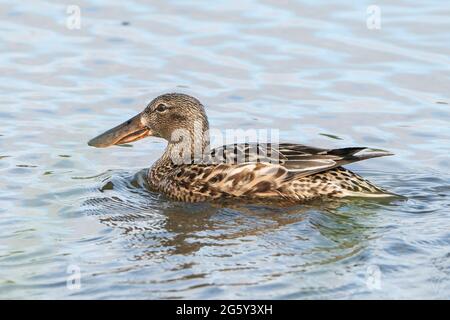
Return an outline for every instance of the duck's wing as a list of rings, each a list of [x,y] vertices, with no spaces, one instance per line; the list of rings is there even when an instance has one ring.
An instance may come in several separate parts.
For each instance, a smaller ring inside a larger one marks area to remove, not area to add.
[[[355,162],[372,158],[392,155],[392,153],[378,149],[371,149],[364,147],[355,147],[335,149],[323,149],[297,144],[286,143],[276,144],[252,143],[243,143],[241,144],[232,144],[213,149],[210,154],[212,162],[221,163],[234,164],[257,163],[263,163],[278,164],[287,170],[292,175],[297,177],[306,176]]]
[[[354,147],[335,149],[323,149],[296,144],[290,144],[284,143],[278,145],[277,149],[280,154],[283,155],[283,159],[280,163],[291,172],[301,176],[305,176],[339,167],[347,164],[372,158],[393,155],[393,154],[387,151],[379,149],[372,149],[364,147]]]

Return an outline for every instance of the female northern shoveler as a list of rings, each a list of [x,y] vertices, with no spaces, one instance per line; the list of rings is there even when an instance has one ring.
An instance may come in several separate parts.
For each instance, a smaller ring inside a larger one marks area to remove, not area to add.
[[[150,136],[165,138],[169,143],[163,155],[148,171],[148,181],[151,188],[176,200],[192,202],[226,199],[299,202],[325,196],[330,197],[385,197],[393,195],[341,166],[358,161],[392,154],[382,151],[371,151],[366,148],[321,149],[297,144],[267,144],[251,143],[228,145],[209,151],[208,121],[203,105],[195,98],[184,94],[173,93],[161,95],[150,102],[144,111],[133,118],[93,139],[89,142],[89,146],[104,147],[132,142]]]

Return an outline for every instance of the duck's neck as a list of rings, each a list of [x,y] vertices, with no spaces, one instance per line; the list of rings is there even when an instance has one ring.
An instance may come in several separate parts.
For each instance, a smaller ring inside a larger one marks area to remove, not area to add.
[[[189,130],[180,130],[180,132],[173,134],[161,158],[156,162],[154,166],[165,165],[176,165],[194,163],[200,163],[203,159],[205,155],[209,153],[210,143],[208,122],[199,125]]]

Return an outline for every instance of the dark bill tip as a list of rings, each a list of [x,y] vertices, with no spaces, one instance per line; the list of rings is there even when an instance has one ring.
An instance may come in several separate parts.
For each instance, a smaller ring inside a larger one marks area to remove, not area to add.
[[[114,144],[105,143],[107,142],[103,139],[102,135],[99,136],[90,140],[88,143],[89,146],[99,148],[105,148],[110,146]]]

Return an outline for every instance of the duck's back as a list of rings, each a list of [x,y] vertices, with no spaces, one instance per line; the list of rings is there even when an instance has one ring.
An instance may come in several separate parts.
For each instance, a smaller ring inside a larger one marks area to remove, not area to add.
[[[368,181],[341,166],[350,163],[370,158],[391,155],[384,151],[375,151],[364,148],[324,149],[315,148],[297,144],[233,144],[214,149],[198,163],[175,165],[171,161],[159,162],[152,167],[149,174],[149,182],[153,188],[177,200],[193,202],[236,198],[250,200],[283,200],[297,202],[325,196],[332,197],[344,197],[348,196],[367,197],[376,197],[392,195],[390,193],[377,187]]]

